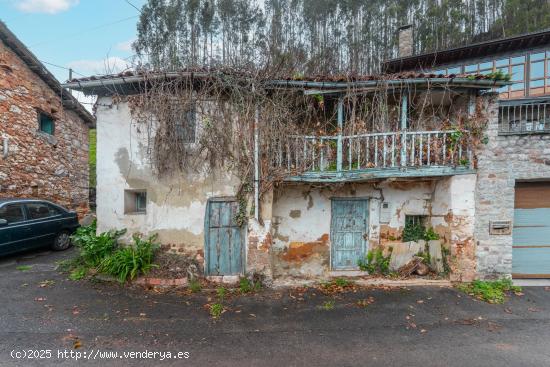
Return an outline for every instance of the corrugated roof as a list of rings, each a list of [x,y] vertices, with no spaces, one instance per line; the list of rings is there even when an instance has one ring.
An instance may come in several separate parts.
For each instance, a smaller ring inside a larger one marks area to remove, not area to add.
[[[80,116],[89,127],[93,127],[95,124],[95,119],[78,101],[78,100],[62,87],[60,83],[22,42],[12,33],[2,21],[0,21],[0,40],[16,54],[21,59],[26,63],[30,70],[31,70],[43,80],[54,92],[61,97],[62,103],[65,108],[73,110]]]

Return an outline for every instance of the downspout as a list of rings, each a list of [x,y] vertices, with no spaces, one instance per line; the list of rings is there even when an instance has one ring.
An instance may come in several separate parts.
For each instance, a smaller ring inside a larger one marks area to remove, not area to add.
[[[254,131],[254,216],[257,221],[259,220],[259,108],[257,104],[255,108]]]

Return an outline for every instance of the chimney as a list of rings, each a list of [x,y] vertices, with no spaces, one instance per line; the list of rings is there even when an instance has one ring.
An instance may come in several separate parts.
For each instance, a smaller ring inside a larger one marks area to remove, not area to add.
[[[402,58],[402,57],[413,56],[413,28],[411,24],[400,27],[398,30],[398,43],[399,49],[398,56]]]

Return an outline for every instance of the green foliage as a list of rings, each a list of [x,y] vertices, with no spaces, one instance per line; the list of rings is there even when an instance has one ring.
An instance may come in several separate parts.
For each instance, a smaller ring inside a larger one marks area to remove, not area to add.
[[[119,248],[110,255],[106,256],[101,262],[99,268],[102,272],[116,277],[120,282],[124,282],[129,279],[133,279],[140,274],[145,274],[151,269],[154,253],[159,246],[155,243],[156,235],[151,236],[146,239],[141,238],[139,235],[134,235],[133,238],[134,243],[130,246]]]
[[[483,281],[477,280],[471,283],[461,284],[457,286],[458,289],[481,300],[489,303],[500,304],[504,302],[506,292],[520,292],[522,288],[513,285],[511,279],[500,279],[502,280],[490,281]]]
[[[91,225],[78,228],[76,232],[72,237],[73,243],[80,251],[80,257],[83,263],[90,267],[97,267],[102,262],[104,258],[112,253],[117,246],[117,241],[119,237],[123,235],[126,231],[125,229],[116,231],[114,230],[106,232],[96,235],[96,220]]]
[[[390,271],[389,270],[389,264],[391,256],[392,248],[390,248],[390,254],[385,257],[381,248],[374,250],[369,250],[367,254],[366,259],[362,259],[358,261],[358,265],[361,271],[366,271],[370,274],[375,274],[388,275]]]
[[[77,281],[82,279],[87,276],[88,268],[84,266],[79,266],[71,271],[69,275],[69,279],[75,281]]]
[[[439,240],[440,238],[440,236],[435,232],[433,228],[430,227],[425,231],[424,238],[426,241],[435,240]]]
[[[192,293],[197,293],[201,291],[202,289],[201,283],[198,280],[194,279],[189,282],[189,288]]]
[[[17,265],[16,270],[23,271],[27,271],[32,269],[32,266],[28,265],[20,265],[22,266],[18,266]]]
[[[210,315],[214,318],[219,318],[223,312],[224,311],[224,307],[223,304],[219,303],[215,303],[210,305]]]
[[[421,251],[416,255],[421,258],[422,258],[422,262],[427,265],[431,265],[430,264],[431,257],[429,252],[427,251]]]
[[[335,308],[335,304],[334,300],[328,300],[324,302],[323,303],[321,306],[318,307],[321,309],[327,311],[333,310]]]
[[[337,278],[334,280],[334,284],[340,287],[347,287],[354,283],[344,278]]]
[[[249,293],[253,291],[257,291],[261,289],[261,283],[258,281],[252,281],[245,277],[244,277],[240,279],[239,284],[239,289],[241,293]]]
[[[221,303],[224,299],[228,292],[226,288],[222,286],[221,286],[216,289],[216,291],[217,295]]]
[[[402,239],[403,242],[415,241],[415,242],[421,239],[424,239],[425,235],[425,227],[420,223],[418,223],[414,224],[409,222],[405,224],[405,226],[403,230]]]
[[[510,81],[511,79],[511,75],[503,72],[502,70],[500,70],[486,74],[486,78],[487,77],[496,81]]]

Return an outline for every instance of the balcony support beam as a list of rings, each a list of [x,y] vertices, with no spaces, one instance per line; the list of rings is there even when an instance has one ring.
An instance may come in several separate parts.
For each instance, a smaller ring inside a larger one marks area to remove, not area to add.
[[[401,141],[401,166],[407,166],[407,135],[406,131],[408,126],[408,93],[407,89],[402,91],[401,100],[400,126],[402,132]]]
[[[343,96],[340,96],[338,100],[337,121],[338,125],[337,146],[337,171],[341,176],[343,161],[343,141],[342,137],[344,121]]]

